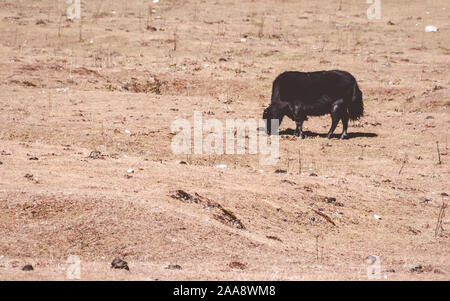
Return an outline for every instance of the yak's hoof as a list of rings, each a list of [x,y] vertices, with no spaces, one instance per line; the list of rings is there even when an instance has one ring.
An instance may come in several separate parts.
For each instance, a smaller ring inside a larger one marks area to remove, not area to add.
[[[331,136],[333,135],[329,134],[325,137],[328,139],[331,139]]]
[[[340,137],[341,140],[347,139],[348,137],[348,135],[346,134],[342,134]]]
[[[303,133],[299,132],[295,131],[297,132],[293,132],[295,133],[293,134],[301,139],[304,139],[305,137],[305,135]]]

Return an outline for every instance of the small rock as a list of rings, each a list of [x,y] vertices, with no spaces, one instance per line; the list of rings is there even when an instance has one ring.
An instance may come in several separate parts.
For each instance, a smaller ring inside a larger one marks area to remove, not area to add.
[[[227,165],[223,164],[216,165],[217,169],[218,168],[224,169],[227,168]]]
[[[127,134],[130,134],[131,132],[131,131],[127,129],[126,128],[124,132]]]
[[[177,161],[178,164],[187,165],[187,162],[185,161]]]
[[[134,173],[134,169],[131,168],[127,170],[127,173]]]
[[[38,157],[30,157],[29,160],[39,160]]]
[[[89,156],[89,158],[95,159],[99,159],[101,156],[101,152],[99,151],[92,151]]]
[[[276,240],[282,242],[282,240],[276,236],[268,235],[269,236],[265,236],[269,239]]]
[[[396,272],[395,269],[390,269],[385,272],[391,273],[395,273]]]
[[[45,25],[46,23],[44,20],[40,19],[38,20],[37,20],[35,24],[38,25]]]
[[[375,214],[373,215],[375,219],[380,220],[381,220],[381,216]]]
[[[22,270],[25,271],[30,271],[34,270],[33,266],[30,264],[23,266]]]
[[[193,196],[190,194],[182,190],[177,190],[176,193],[178,194],[171,196],[174,198],[185,200],[193,200]]]
[[[241,262],[234,261],[234,262],[229,263],[229,267],[233,268],[234,269],[240,269],[242,270],[247,268],[247,265],[245,263],[241,263]]]
[[[173,265],[172,266],[171,264],[167,266],[166,269],[175,270],[182,270],[182,267],[181,266],[177,264]]]
[[[395,25],[395,23],[393,23],[393,22],[389,20],[387,23],[387,25]]]
[[[275,173],[287,173],[287,170],[279,169],[275,170]]]
[[[325,197],[325,199],[324,200],[328,203],[336,203],[336,198],[332,197]]]
[[[315,173],[310,173],[309,177],[310,176],[315,177],[319,176]]]
[[[125,269],[129,271],[129,268],[127,262],[123,260],[118,257],[117,257],[112,261],[111,266],[111,268],[118,269]]]
[[[423,266],[421,265],[416,265],[418,266],[413,266],[410,270],[410,272],[416,272],[420,273],[423,272]]]

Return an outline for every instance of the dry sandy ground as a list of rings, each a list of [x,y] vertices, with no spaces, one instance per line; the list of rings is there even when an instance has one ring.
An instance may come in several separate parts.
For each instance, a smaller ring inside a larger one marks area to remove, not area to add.
[[[380,256],[382,280],[450,280],[450,225],[448,209],[436,234],[436,227],[442,203],[449,202],[449,170],[448,139],[450,95],[450,34],[448,1],[382,1],[382,20],[367,20],[365,1],[326,1],[159,1],[82,1],[81,20],[68,21],[62,16],[68,5],[63,0],[0,1],[0,280],[66,280],[67,256],[76,254],[81,260],[81,279],[146,280],[366,280],[367,255]],[[271,84],[276,75],[285,70],[313,71],[338,68],[350,71],[357,78],[364,95],[366,115],[348,128],[352,138],[344,141],[323,138],[330,124],[329,116],[310,118],[304,125],[309,134],[304,141],[291,135],[295,123],[285,119],[281,129],[289,129],[280,138],[280,160],[276,166],[260,166],[258,155],[174,155],[171,150],[171,124],[178,116],[192,120],[194,110],[203,112],[204,118],[259,118],[270,100]],[[117,256],[127,261],[131,271],[110,269],[110,262]],[[180,189],[192,195],[192,199],[173,198]],[[438,33],[424,33],[425,25],[437,25]],[[24,264],[33,264],[34,271],[21,271]],[[100,151],[98,158],[90,158],[91,151]],[[182,269],[167,269],[168,265],[179,265]],[[279,168],[288,173],[274,173]],[[226,169],[215,167],[226,163]]]

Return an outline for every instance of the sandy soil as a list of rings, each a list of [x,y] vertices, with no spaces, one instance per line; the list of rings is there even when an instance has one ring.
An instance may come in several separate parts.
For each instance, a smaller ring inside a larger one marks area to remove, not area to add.
[[[449,159],[448,140],[450,96],[450,30],[448,1],[382,1],[382,19],[368,20],[364,1],[327,1],[168,1],[82,1],[81,20],[67,21],[64,13],[68,5],[63,0],[0,1],[0,280],[65,280],[69,254],[81,258],[81,279],[154,280],[367,280],[367,255],[380,256],[382,280],[450,280],[450,222],[447,207],[440,227],[436,227],[443,203],[449,203]],[[173,136],[170,125],[178,117],[191,119],[194,111],[202,111],[204,118],[259,118],[270,101],[271,83],[284,70],[309,70],[344,69],[355,75],[364,94],[366,116],[350,124],[348,140],[324,139],[330,123],[329,116],[311,118],[303,124],[309,135],[302,141],[292,135],[293,121],[283,120],[279,164],[260,167],[258,155],[174,155],[169,147]],[[115,256],[127,260],[130,271],[109,268]],[[424,33],[425,25],[437,25],[439,32]],[[177,198],[177,189],[189,193],[192,199]],[[24,264],[33,264],[34,271],[21,271]],[[168,269],[168,265],[179,265],[182,269]],[[226,163],[227,169],[215,167]],[[275,173],[278,168],[288,172]]]

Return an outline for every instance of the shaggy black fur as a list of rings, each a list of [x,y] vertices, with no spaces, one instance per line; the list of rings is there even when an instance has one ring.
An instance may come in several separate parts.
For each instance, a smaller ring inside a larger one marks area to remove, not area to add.
[[[343,126],[342,139],[347,138],[348,119],[356,120],[361,117],[364,111],[362,98],[362,94],[355,79],[349,72],[338,70],[332,70],[330,71],[304,72],[289,71],[280,74],[273,83],[271,103],[264,111],[263,117],[266,121],[266,130],[268,134],[277,129],[272,129],[272,120],[277,120],[280,125],[284,116],[287,116],[296,122],[296,126],[295,135],[304,138],[302,131],[303,120],[307,120],[307,116],[318,116],[327,114],[331,114],[332,124],[326,138],[331,137],[339,121],[342,120]]]

